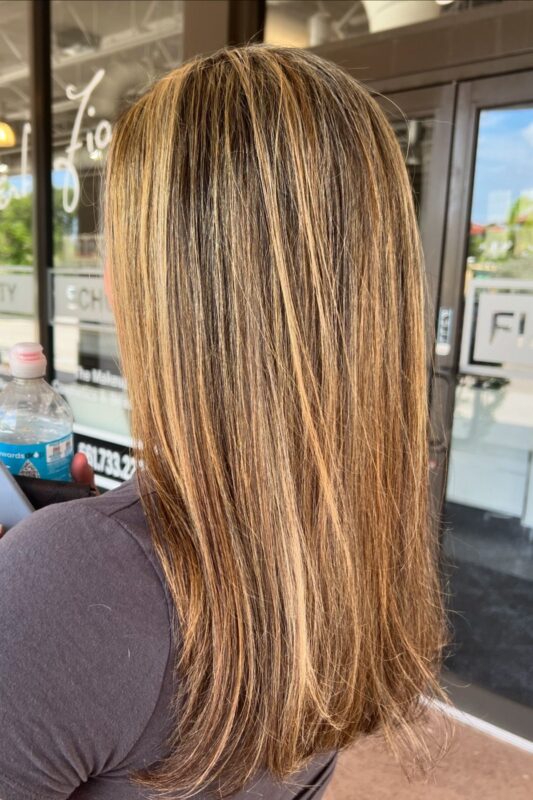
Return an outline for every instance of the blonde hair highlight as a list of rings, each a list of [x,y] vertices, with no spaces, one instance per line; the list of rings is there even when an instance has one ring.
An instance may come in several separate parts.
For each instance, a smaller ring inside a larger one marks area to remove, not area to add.
[[[386,118],[367,90],[341,69],[305,51],[252,44],[196,58],[161,79],[117,120],[108,163],[105,216],[106,240],[122,366],[129,388],[132,433],[144,468],[138,470],[144,508],[175,607],[178,654],[174,728],[167,758],[136,778],[155,790],[186,798],[208,788],[220,795],[238,791],[262,767],[283,781],[317,753],[346,747],[363,734],[380,731],[395,749],[427,750],[413,724],[425,706],[423,696],[448,700],[438,681],[442,649],[449,639],[439,579],[437,534],[428,509],[428,425],[423,266],[411,191],[400,148]]]

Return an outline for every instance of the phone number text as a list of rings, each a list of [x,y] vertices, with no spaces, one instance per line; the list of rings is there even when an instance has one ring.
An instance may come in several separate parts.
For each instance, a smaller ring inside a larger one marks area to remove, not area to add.
[[[85,454],[90,465],[97,473],[101,474],[124,481],[129,479],[133,474],[135,470],[135,462],[133,456],[128,453],[122,454],[112,449],[101,446],[92,445],[85,442],[79,442],[77,446],[77,451]]]

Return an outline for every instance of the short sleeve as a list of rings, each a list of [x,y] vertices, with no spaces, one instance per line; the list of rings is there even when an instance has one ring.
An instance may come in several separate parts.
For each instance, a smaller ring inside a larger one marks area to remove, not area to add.
[[[58,800],[69,797],[82,782],[121,767],[144,732],[158,700],[170,650],[168,606],[161,580],[137,541],[129,535],[120,522],[95,510],[90,499],[44,508],[13,528],[0,541],[0,797],[4,800]]]

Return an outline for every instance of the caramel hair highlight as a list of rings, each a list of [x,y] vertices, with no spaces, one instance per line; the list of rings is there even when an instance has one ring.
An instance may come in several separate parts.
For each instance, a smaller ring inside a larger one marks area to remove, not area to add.
[[[423,264],[410,187],[400,147],[382,111],[365,88],[341,69],[306,51],[253,44],[196,58],[162,78],[118,119],[108,161],[105,217],[106,241],[122,366],[129,388],[132,433],[144,466],[138,473],[147,520],[175,607],[178,654],[174,729],[164,761],[136,777],[155,791],[186,799],[202,791],[219,796],[235,793],[262,767],[283,781],[319,752],[345,748],[365,733],[381,732],[396,752],[406,746],[417,758],[428,751],[415,724],[429,696],[448,702],[438,680],[442,650],[449,638],[439,578],[437,534],[428,504],[428,423]]]

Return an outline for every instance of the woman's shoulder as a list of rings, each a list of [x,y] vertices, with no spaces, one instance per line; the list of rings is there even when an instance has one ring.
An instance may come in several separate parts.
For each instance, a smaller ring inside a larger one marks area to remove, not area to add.
[[[170,613],[170,602],[159,564],[155,557],[135,478],[100,496],[51,505],[37,511],[8,531],[0,541],[0,581],[4,593],[24,591],[42,595],[41,599],[47,606],[64,603],[71,612],[86,614],[88,608],[109,606],[124,621],[135,616],[131,624],[151,637],[157,631],[168,637]]]
[[[133,482],[96,498],[89,498],[45,507],[8,531],[0,541],[0,700],[6,737],[0,755],[0,795],[7,779],[39,796],[67,797],[81,781],[104,770],[111,771],[154,760],[163,738],[165,702],[172,649],[171,616],[167,595],[153,555],[140,503]],[[30,764],[22,747],[32,741],[33,755]],[[71,753],[79,754],[79,759],[72,763]],[[63,793],[53,793],[61,785]],[[26,709],[31,700],[32,714]]]
[[[98,496],[53,504],[37,511],[9,531],[3,538],[1,552],[21,553],[32,558],[54,558],[59,563],[74,558],[77,565],[87,562],[96,567],[96,562],[110,558],[114,552],[129,556],[128,560],[136,561],[135,555],[142,555],[141,561],[146,560],[152,565],[147,574],[155,573],[162,580],[158,562],[154,556],[149,532],[143,510],[135,476],[114,489]]]

